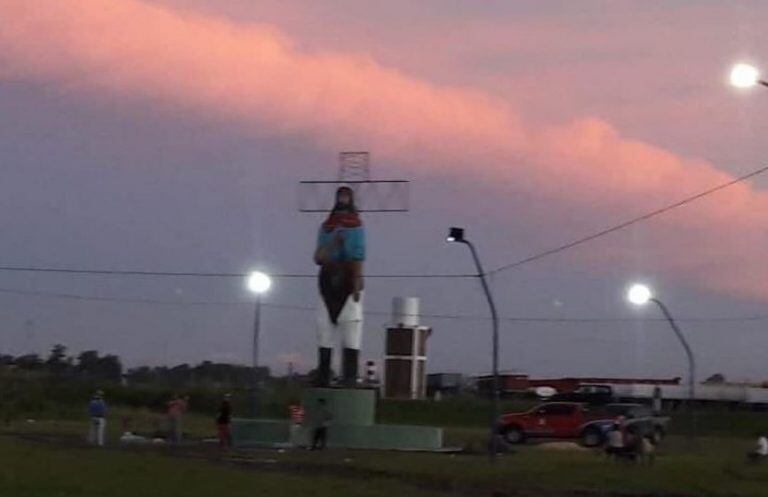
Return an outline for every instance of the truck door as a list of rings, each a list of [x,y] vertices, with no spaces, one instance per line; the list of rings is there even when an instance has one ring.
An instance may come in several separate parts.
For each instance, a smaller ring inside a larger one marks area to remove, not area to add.
[[[576,405],[570,404],[551,403],[539,407],[534,413],[533,419],[534,425],[530,431],[538,436],[555,437],[573,436],[570,433],[574,431],[573,424],[577,421],[573,419],[575,415]]]
[[[559,438],[566,438],[574,436],[581,417],[577,412],[579,406],[574,404],[555,404],[550,411],[549,424],[551,431],[551,436]]]

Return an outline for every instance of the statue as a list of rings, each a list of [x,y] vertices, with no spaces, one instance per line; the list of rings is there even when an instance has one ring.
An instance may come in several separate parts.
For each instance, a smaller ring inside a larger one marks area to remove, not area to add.
[[[346,386],[354,386],[357,382],[358,374],[359,352],[361,347],[363,320],[363,263],[365,259],[365,232],[354,201],[354,193],[351,188],[344,186],[337,189],[334,208],[320,227],[313,261],[320,267],[318,279],[320,298],[317,308],[316,320],[318,341],[318,351],[317,386],[330,386],[331,366],[335,335],[340,334],[343,348],[342,363],[342,379]]]

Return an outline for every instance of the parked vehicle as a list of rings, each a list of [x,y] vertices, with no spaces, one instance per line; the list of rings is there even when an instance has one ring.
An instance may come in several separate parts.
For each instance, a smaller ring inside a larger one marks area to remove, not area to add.
[[[581,427],[594,420],[585,404],[570,402],[552,402],[542,404],[526,412],[520,413],[513,413],[502,415],[499,421],[499,431],[509,443],[522,443],[528,438],[548,437],[555,438],[572,438],[581,431]]]
[[[593,446],[602,444],[608,431],[617,419],[623,418],[625,429],[631,434],[642,437],[649,437],[656,443],[660,442],[666,435],[670,417],[655,415],[649,406],[635,403],[614,403],[602,406],[595,413],[597,419],[584,426],[581,437],[583,445]]]
[[[597,446],[603,443],[609,429],[620,416],[624,418],[626,429],[631,433],[644,436],[652,436],[658,441],[666,432],[668,418],[653,415],[649,408],[640,404],[608,404],[596,408],[584,403],[572,402],[549,402],[540,405],[526,412],[505,414],[500,417],[498,428],[500,434],[511,444],[521,443],[530,438],[547,438],[578,439],[584,446]]]

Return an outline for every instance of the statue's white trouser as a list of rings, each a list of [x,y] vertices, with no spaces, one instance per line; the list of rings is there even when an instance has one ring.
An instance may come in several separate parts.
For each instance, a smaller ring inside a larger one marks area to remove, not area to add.
[[[344,306],[337,320],[337,324],[335,326],[330,319],[329,313],[321,295],[319,299],[316,312],[316,318],[318,341],[318,346],[322,348],[334,348],[335,343],[334,336],[335,333],[341,333],[342,347],[351,349],[360,350],[362,338],[363,320],[363,292],[360,292],[360,298],[356,303],[352,295],[348,296]]]

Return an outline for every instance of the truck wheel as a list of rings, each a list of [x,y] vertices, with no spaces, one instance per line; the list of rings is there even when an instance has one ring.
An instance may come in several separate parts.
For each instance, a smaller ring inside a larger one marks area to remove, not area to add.
[[[523,431],[518,427],[514,426],[508,426],[501,429],[501,433],[505,440],[510,444],[519,444],[524,443],[525,439],[525,435]]]
[[[597,447],[603,443],[603,435],[598,429],[594,428],[589,428],[584,430],[581,437],[581,442],[583,446],[588,447]]]

